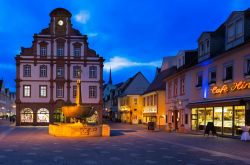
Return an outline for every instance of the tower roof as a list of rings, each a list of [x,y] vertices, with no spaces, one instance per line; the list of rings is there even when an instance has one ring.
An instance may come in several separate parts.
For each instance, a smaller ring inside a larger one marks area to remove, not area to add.
[[[66,17],[71,17],[72,15],[69,11],[63,8],[58,8],[54,9],[52,12],[51,10],[50,17],[63,17],[61,16]]]

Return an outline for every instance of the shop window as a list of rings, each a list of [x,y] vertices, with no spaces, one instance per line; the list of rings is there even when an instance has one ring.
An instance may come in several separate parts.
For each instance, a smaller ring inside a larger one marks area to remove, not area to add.
[[[198,129],[200,130],[204,130],[205,126],[205,108],[198,108]]]
[[[192,111],[191,118],[191,123],[192,121],[191,126],[192,130],[197,130],[197,126],[198,122],[197,123],[198,118],[197,113],[197,108],[192,108],[191,113]]]
[[[26,108],[24,109],[20,112],[21,118],[21,122],[26,123],[33,123],[33,112],[30,108]]]
[[[222,107],[214,107],[214,125],[217,133],[222,133]]]
[[[241,128],[243,125],[244,127],[246,122],[245,119],[246,114],[245,107],[246,106],[237,106],[233,107],[235,108],[235,115],[234,113],[235,117],[234,121],[235,129],[235,135],[241,135],[242,131]]]
[[[226,81],[234,79],[233,78],[233,64],[227,64],[229,65],[225,65],[224,68],[224,77],[223,81]]]
[[[46,108],[42,108],[38,110],[37,113],[37,122],[40,123],[49,123],[49,110],[45,109]]]
[[[40,77],[47,77],[47,66],[45,65],[41,65],[40,68]]]
[[[231,106],[227,107],[223,107],[223,134],[225,134],[232,135],[233,119],[233,107]]]
[[[24,65],[23,68],[23,77],[31,77],[31,66],[29,65]]]

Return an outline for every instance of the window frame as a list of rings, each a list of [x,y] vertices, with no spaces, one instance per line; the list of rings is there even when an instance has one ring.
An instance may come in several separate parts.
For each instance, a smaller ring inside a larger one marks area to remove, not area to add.
[[[47,89],[47,85],[39,85],[39,97],[42,98],[47,98],[47,92],[48,94]],[[42,96],[42,89],[40,88],[45,87],[45,96]]]
[[[89,98],[96,99],[97,97],[97,86],[89,86]]]
[[[77,66],[73,66],[73,78],[81,78],[81,66],[75,65]]]
[[[197,88],[202,87],[203,83],[203,72],[201,71],[202,72],[198,72],[196,75],[196,86]],[[201,81],[199,81],[200,79],[199,78],[201,77]]]
[[[56,77],[59,78],[63,78],[64,76],[64,66],[56,66]],[[62,75],[61,76],[57,74],[60,72],[58,72],[61,67],[62,73]]]
[[[229,62],[225,64],[224,63],[223,70],[223,81],[225,82],[232,81],[234,78],[234,69],[233,62]],[[230,68],[228,67],[232,67],[232,72],[231,79],[227,77],[227,68]]]
[[[31,65],[25,64],[27,65],[23,65],[23,77],[31,77]],[[27,72],[26,71],[27,68],[29,68]],[[28,73],[28,74],[25,73],[29,72]]]
[[[64,98],[64,85],[60,84],[57,84],[56,87],[56,97],[59,98]],[[63,87],[62,88],[61,92],[62,90],[62,95],[59,95],[59,91],[58,93],[59,89],[59,87]]]
[[[97,78],[97,66],[89,66],[89,78]],[[93,70],[93,68],[94,68],[94,69]]]
[[[23,88],[23,97],[26,98],[30,98],[31,96],[31,85],[25,85],[24,83]],[[24,87],[29,87],[29,94],[30,95],[26,96],[26,88]]]
[[[39,72],[40,70],[39,76],[42,77],[47,77],[47,65],[40,65]],[[44,75],[41,73],[43,73],[42,69],[44,69]]]

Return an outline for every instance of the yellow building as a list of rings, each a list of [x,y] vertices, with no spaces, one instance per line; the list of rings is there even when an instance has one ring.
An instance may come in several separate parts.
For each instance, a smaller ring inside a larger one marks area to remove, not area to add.
[[[149,82],[148,81],[141,72],[138,72],[137,74],[130,78],[120,86],[118,90],[120,94],[118,98],[118,118],[122,121],[120,122],[136,124],[142,123],[142,108],[143,102],[142,95],[148,87],[149,86]]]
[[[142,123],[142,96],[138,95],[126,95],[128,96],[121,97],[119,98],[120,106],[121,121],[127,123],[138,124]]]
[[[164,79],[169,76],[175,71],[176,67],[171,67],[171,68],[160,71],[156,77],[142,96],[143,98],[143,113],[142,111],[143,117],[143,123],[154,122],[157,127],[158,128],[165,129],[166,127],[166,118],[167,120],[166,111],[166,90],[165,92],[166,87],[165,84]]]

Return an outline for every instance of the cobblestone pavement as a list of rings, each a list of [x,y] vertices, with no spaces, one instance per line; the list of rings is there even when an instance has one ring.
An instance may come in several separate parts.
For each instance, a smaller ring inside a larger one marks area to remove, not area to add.
[[[198,135],[158,132],[151,132],[141,128],[141,127],[123,124],[111,124],[112,132],[112,137],[78,138],[59,138],[48,135],[47,131],[48,127],[26,127],[0,126],[0,165],[26,164],[45,165],[69,165],[74,164],[78,165],[85,164],[102,164],[104,165],[117,164],[121,165],[126,164],[159,164],[163,165],[168,164],[199,165],[203,164],[207,165],[220,164],[250,164],[250,142],[242,142],[237,139],[209,137]]]

